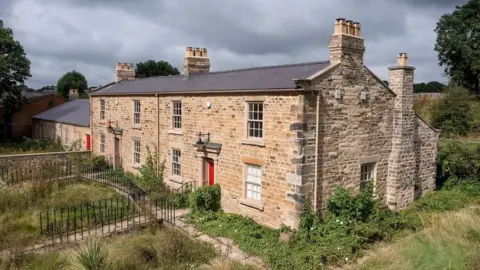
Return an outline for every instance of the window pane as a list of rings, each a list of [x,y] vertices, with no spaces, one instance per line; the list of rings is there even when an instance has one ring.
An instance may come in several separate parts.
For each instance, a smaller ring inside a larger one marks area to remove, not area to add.
[[[247,136],[250,137],[259,138],[263,138],[263,103],[261,102],[252,102],[248,103],[248,109],[247,130]]]
[[[246,170],[246,198],[252,199],[255,200],[260,200],[261,198],[261,177],[262,171],[261,166],[253,165],[247,165]]]

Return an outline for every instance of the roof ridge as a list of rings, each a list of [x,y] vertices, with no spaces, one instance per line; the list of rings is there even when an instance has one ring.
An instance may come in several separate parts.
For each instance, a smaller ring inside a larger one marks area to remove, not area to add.
[[[323,64],[331,62],[329,60],[325,60],[323,61],[317,61],[307,62],[288,64],[275,65],[263,66],[244,68],[219,71],[208,72],[202,73],[197,73],[191,75],[193,76],[205,75],[212,74],[217,74],[233,72],[256,70],[274,68],[290,67],[308,65]],[[149,77],[145,78],[138,78],[134,80],[126,80],[118,83],[132,82],[140,80],[154,79],[164,77],[184,77],[187,75],[183,74],[178,74],[178,75],[156,76]]]

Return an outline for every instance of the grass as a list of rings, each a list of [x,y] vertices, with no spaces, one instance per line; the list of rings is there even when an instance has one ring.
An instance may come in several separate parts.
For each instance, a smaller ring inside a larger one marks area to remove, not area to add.
[[[379,247],[370,253],[359,264],[353,265],[348,269],[370,270],[373,269],[396,269],[400,270],[421,269],[480,269],[480,229],[478,225],[480,222],[480,206],[474,206],[458,211],[443,213],[437,213],[430,217],[429,226],[423,230],[401,239],[391,245],[386,245]]]
[[[207,213],[191,215],[190,220],[201,231],[207,235],[231,238],[243,251],[259,256],[273,269],[320,269],[353,261],[362,256],[364,252],[379,242],[389,242],[419,231],[425,228],[434,227],[439,218],[445,213],[459,210],[480,202],[480,183],[468,183],[428,194],[415,202],[412,207],[397,214],[386,211],[377,212],[371,219],[363,222],[357,222],[354,226],[347,225],[342,220],[328,219],[312,227],[310,233],[314,241],[307,240],[302,236],[305,232],[300,231],[295,233],[293,239],[290,243],[278,243],[280,231],[257,224],[251,219],[236,214],[220,213]],[[451,256],[455,256],[456,249],[452,247]],[[415,256],[415,251],[404,256]],[[418,240],[418,245],[422,246],[422,241]],[[429,251],[425,251],[424,256],[428,256]],[[472,231],[474,236],[478,233]]]
[[[211,245],[193,239],[178,229],[165,227],[157,230],[147,230],[139,231],[133,234],[125,235],[114,238],[105,238],[93,240],[76,248],[71,248],[60,251],[45,253],[37,256],[27,254],[21,258],[0,262],[0,269],[69,269],[82,263],[91,265],[100,262],[109,267],[99,269],[131,269],[142,270],[146,269],[169,270],[197,269],[216,270],[255,270],[253,266],[244,265],[239,262],[218,258],[216,251]]]
[[[8,187],[0,187],[0,220],[0,250],[22,248],[32,244],[41,239],[38,212],[55,208],[60,208],[75,205],[86,202],[109,198],[115,198],[121,196],[112,189],[102,185],[94,183],[70,181],[64,181],[46,182],[34,181],[20,186]]]

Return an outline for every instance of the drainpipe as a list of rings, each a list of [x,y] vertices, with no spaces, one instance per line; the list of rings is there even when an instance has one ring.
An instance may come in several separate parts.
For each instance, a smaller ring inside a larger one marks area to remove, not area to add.
[[[320,114],[319,110],[320,106],[319,105],[320,99],[320,95],[321,94],[317,93],[316,104],[316,123],[315,144],[315,168],[314,189],[314,210],[316,213],[317,209],[317,204],[318,204],[317,200],[318,194],[317,196],[318,190],[318,163],[319,133],[319,122]]]
[[[157,116],[156,114],[157,120],[157,151],[156,155],[157,169],[156,167],[157,173],[157,177],[159,177],[159,167],[160,163],[158,159],[159,159],[159,152],[160,148],[159,141],[160,143],[159,133],[160,129],[159,125],[160,121],[159,114],[159,98],[157,92],[155,95],[157,103]]]

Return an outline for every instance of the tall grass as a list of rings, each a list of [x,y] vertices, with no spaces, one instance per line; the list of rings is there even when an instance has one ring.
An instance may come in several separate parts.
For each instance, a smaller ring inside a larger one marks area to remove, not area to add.
[[[410,235],[398,241],[393,245],[381,247],[370,253],[365,261],[359,265],[353,265],[351,269],[361,269],[365,270],[376,269],[400,269],[404,270],[417,269],[480,269],[480,229],[478,225],[480,222],[480,207],[477,205],[456,212],[438,213],[431,216],[428,227],[421,231]]]

